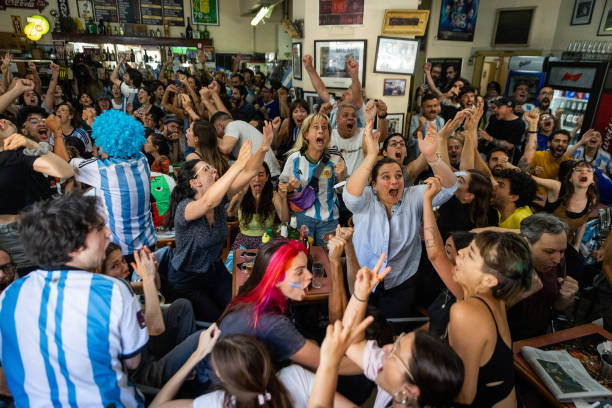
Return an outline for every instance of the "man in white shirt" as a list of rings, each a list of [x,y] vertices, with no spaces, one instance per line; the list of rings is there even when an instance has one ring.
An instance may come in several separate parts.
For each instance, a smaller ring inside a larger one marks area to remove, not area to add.
[[[138,70],[128,67],[127,67],[123,76],[123,82],[119,77],[119,68],[126,63],[125,57],[122,57],[115,67],[110,78],[112,83],[118,85],[120,88],[121,92],[125,99],[124,105],[133,104],[136,99],[140,86],[142,83],[142,75]]]

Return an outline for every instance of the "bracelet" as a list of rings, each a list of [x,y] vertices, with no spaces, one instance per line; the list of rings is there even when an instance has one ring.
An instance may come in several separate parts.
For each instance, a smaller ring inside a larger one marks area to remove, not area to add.
[[[378,118],[381,119],[385,119],[387,116],[387,112],[384,116],[382,115],[378,115]]]
[[[354,294],[356,293],[353,293],[353,297],[360,302],[365,303],[367,302],[367,298],[365,299],[361,299]]]
[[[529,130],[525,133],[538,133],[538,131],[531,130],[530,132]]]
[[[440,154],[437,151],[436,153],[437,159],[435,161],[431,162],[427,161],[428,165],[432,166],[435,165],[439,164],[442,161],[441,158]]]

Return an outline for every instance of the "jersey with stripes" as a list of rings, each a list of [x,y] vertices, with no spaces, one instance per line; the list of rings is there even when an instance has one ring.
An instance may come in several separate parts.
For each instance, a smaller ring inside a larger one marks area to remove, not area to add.
[[[121,362],[138,354],[149,340],[142,310],[128,283],[115,278],[66,267],[59,270],[37,270],[11,284],[0,296],[0,353],[6,380],[17,407],[42,406],[125,406],[129,407],[143,406],[144,402],[133,386],[128,381],[128,377]]]
[[[314,182],[315,187],[316,197],[314,204],[304,212],[304,215],[322,221],[338,220],[338,209],[336,203],[336,194],[333,186],[337,183],[336,178],[335,165],[343,161],[342,156],[335,154],[330,154],[328,160],[324,163],[324,167],[318,180]],[[315,173],[318,163],[312,163],[303,155],[299,151],[293,153],[288,157],[282,172],[280,179],[289,179],[292,175],[299,180],[301,185],[297,191],[301,191],[309,184]]]
[[[150,171],[145,155],[140,153],[138,157],[131,159],[120,159],[116,158],[104,159],[74,159],[70,162],[75,170],[76,180],[94,187],[96,195],[103,206],[107,224],[112,232],[112,241],[120,246],[124,255],[132,254],[134,250],[138,249],[145,245],[152,248],[157,241],[152,220],[150,198]]]

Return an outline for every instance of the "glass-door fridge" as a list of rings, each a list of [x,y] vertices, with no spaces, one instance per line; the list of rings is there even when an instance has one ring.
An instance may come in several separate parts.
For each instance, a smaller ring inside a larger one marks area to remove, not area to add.
[[[545,69],[548,58],[540,56],[512,56],[509,62],[509,70],[504,93],[507,96],[511,96],[517,83],[524,83],[528,85],[528,95],[525,110],[531,110],[536,104],[536,99],[540,89],[544,83],[546,74]]]
[[[570,131],[576,127],[582,115],[582,126],[577,135],[590,128],[594,120],[602,92],[602,88],[608,71],[608,62],[602,61],[579,62],[573,61],[551,61],[548,65],[546,84],[554,89],[553,99],[551,103],[551,111],[554,115],[561,108],[563,112],[559,120],[558,128]]]

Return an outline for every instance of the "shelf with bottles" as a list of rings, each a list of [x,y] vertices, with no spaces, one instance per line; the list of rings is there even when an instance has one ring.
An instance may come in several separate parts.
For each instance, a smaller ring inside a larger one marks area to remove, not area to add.
[[[52,33],[53,40],[58,40],[65,41],[69,43],[110,44],[156,46],[175,46],[196,47],[200,44],[203,46],[213,46],[213,39],[203,39],[171,38],[163,37],[127,36],[113,35],[100,35],[78,34],[56,33]]]

